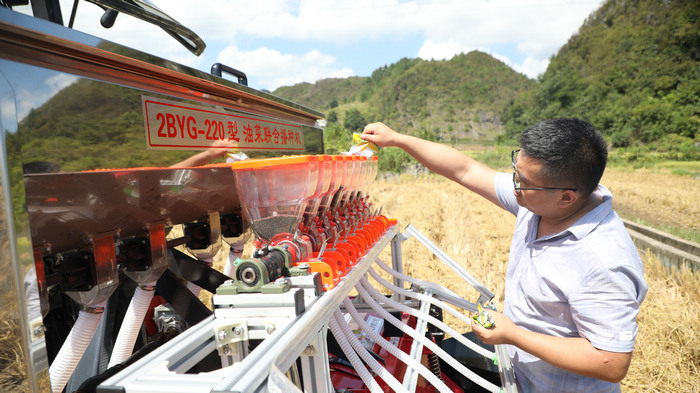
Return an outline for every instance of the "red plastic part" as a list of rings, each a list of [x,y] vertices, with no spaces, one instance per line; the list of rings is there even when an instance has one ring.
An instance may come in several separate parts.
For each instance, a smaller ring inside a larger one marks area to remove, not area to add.
[[[167,303],[165,299],[159,295],[155,295],[152,299],[149,306],[144,319],[144,323],[146,330],[147,336],[151,337],[158,333],[158,327],[153,319],[154,313],[154,308],[160,305]]]

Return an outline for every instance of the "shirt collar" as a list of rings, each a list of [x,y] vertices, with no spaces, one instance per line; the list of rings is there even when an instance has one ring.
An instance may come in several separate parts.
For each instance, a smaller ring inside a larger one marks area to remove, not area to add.
[[[612,194],[608,189],[601,185],[600,184],[594,192],[596,195],[602,199],[602,203],[587,213],[567,230],[571,233],[579,240],[585,237],[597,227],[612,211]]]

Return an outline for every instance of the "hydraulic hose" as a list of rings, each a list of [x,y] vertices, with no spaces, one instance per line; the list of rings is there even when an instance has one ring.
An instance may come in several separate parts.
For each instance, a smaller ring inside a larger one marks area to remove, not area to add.
[[[499,393],[501,388],[479,376],[464,366],[434,343],[424,337],[424,335],[411,328],[397,319],[379,305],[370,295],[368,291],[365,287],[371,287],[366,277],[363,277],[355,287],[362,298],[372,309],[383,317],[387,321],[398,328],[403,332],[409,335],[415,340],[417,340],[445,361],[464,376],[485,389],[493,393]]]
[[[155,291],[156,280],[137,287],[135,291],[120,327],[118,335],[110,360],[108,367],[121,363],[132,355],[134,346]]]
[[[381,295],[375,288],[369,287],[368,289],[374,298],[380,298],[388,304],[400,311],[405,312],[418,318],[426,320],[435,326],[452,336],[456,340],[475,352],[489,359],[494,359],[494,353],[482,347],[463,336],[448,325],[429,315],[394,301]],[[472,322],[462,314],[453,309],[446,304],[430,296],[403,289],[395,286],[387,281],[377,274],[371,267],[368,271],[373,278],[379,283],[387,288],[404,295],[425,301],[440,307],[446,310],[459,319],[468,324]]]
[[[61,393],[66,385],[76,367],[83,355],[94,335],[97,329],[103,314],[105,302],[89,308],[90,311],[84,310],[80,311],[78,317],[62,347],[49,368],[49,372],[51,388],[51,393]]]
[[[375,359],[361,343],[346,323],[339,309],[336,309],[330,321],[334,320],[339,328],[357,354],[359,354],[363,361],[368,364],[375,374],[379,375],[381,379],[387,383],[393,392],[408,393],[408,390],[383,366]],[[333,335],[337,335],[334,331]]]
[[[418,361],[396,347],[375,331],[367,324],[351,302],[349,298],[344,298],[343,303],[346,309],[350,314],[353,319],[364,333],[368,335],[372,340],[388,352],[403,362],[409,367],[417,371],[422,376],[441,393],[453,393],[449,387],[432,372]]]
[[[352,348],[348,340],[342,332],[335,319],[331,318],[329,321],[329,327],[336,338],[339,345],[348,358],[353,367],[360,377],[365,385],[369,388],[372,393],[383,393],[383,391],[362,362],[355,351]]]

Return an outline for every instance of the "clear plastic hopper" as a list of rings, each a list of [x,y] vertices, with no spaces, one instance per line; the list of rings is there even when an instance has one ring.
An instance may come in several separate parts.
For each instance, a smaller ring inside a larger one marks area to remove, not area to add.
[[[352,203],[356,204],[355,208],[360,208],[359,204],[364,194],[364,187],[368,184],[369,176],[369,171],[370,167],[368,159],[362,156],[355,156],[355,166],[359,168],[358,175],[352,191],[351,200]]]
[[[287,157],[264,159],[254,159],[236,162],[231,164],[235,175],[235,183],[239,198],[254,233],[265,242],[269,243],[281,237],[288,238],[293,238],[299,226],[308,203],[314,196],[316,191],[318,172],[318,156],[294,156]]]
[[[332,194],[333,196],[327,211],[326,213],[330,212],[332,214],[339,207],[340,201],[343,195],[350,172],[348,168],[348,161],[345,156],[335,155],[333,159],[336,165],[337,171],[336,169],[335,187],[336,191]]]
[[[356,156],[345,156],[348,174],[346,181],[344,185],[343,194],[341,195],[340,208],[344,209],[351,198],[352,194],[358,179],[360,173],[359,168],[359,161],[357,161]]]
[[[377,165],[378,161],[376,156],[368,158],[364,163],[363,168],[363,179],[362,183],[359,187],[358,197],[364,202],[369,198],[369,187],[373,182],[377,174]]]
[[[341,186],[342,179],[344,175],[344,171],[342,166],[343,162],[338,156],[324,156],[328,158],[330,163],[326,173],[329,175],[329,183],[328,192],[319,197],[319,205],[317,211],[317,216],[321,221],[330,210],[331,206],[331,202]]]
[[[318,156],[318,179],[313,197],[307,205],[304,215],[304,224],[307,229],[311,227],[316,216],[322,201],[331,191],[331,183],[334,177],[334,169],[332,156],[328,155]]]

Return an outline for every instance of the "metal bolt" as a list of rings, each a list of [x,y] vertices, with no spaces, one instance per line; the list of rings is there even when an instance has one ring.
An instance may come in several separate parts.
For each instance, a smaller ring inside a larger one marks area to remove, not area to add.
[[[227,344],[225,345],[224,345],[222,349],[224,354],[227,355],[231,352],[231,347]]]
[[[309,355],[313,354],[315,349],[314,348],[311,344],[308,344],[304,350],[304,353],[308,355]]]
[[[276,329],[274,325],[267,325],[266,328],[266,333],[269,335],[271,335]]]
[[[226,338],[227,334],[225,330],[222,330],[218,332],[218,337],[220,340],[224,340]]]
[[[242,326],[236,326],[233,330],[233,332],[234,334],[239,336],[243,334],[244,330]]]

